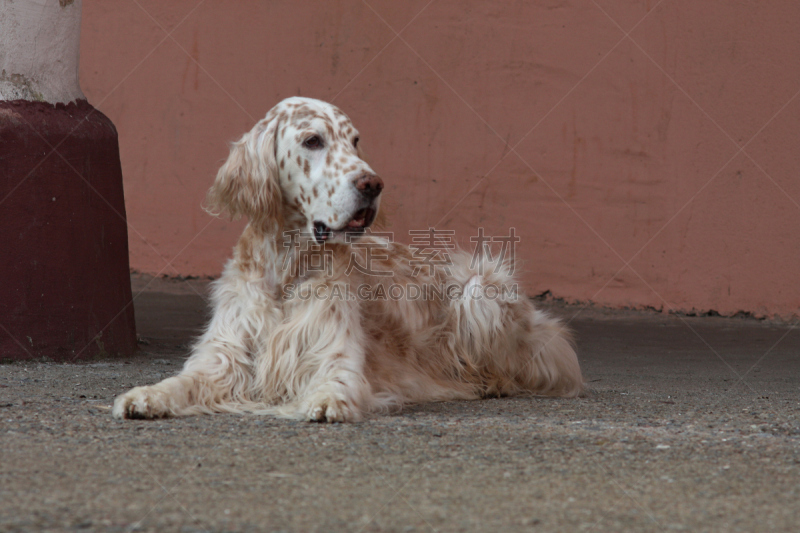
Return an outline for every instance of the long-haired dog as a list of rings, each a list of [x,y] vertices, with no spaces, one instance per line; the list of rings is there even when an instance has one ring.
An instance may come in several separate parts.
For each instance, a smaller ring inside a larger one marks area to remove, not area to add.
[[[582,391],[583,382],[577,357],[562,326],[517,292],[510,265],[487,253],[475,255],[454,251],[444,262],[424,261],[413,249],[370,231],[378,213],[383,182],[362,158],[358,133],[347,116],[333,105],[313,99],[295,97],[283,100],[233,146],[208,194],[207,204],[214,211],[250,219],[220,279],[212,284],[213,317],[180,373],[152,386],[136,387],[116,399],[112,410],[116,418],[150,418],[219,412],[257,412],[315,421],[355,421],[367,413],[383,411],[411,403],[472,399],[521,393],[571,397]]]

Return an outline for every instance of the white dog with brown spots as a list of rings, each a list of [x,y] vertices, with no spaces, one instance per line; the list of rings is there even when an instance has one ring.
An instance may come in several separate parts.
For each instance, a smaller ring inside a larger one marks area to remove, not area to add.
[[[412,249],[369,231],[378,215],[383,182],[361,156],[358,133],[346,115],[332,104],[296,96],[280,102],[249,132],[234,144],[207,197],[210,209],[250,219],[220,279],[212,285],[213,316],[180,373],[151,386],[137,387],[116,398],[112,414],[118,418],[150,418],[219,412],[256,412],[316,421],[354,421],[366,414],[400,408],[404,404],[522,394],[573,397],[584,387],[579,363],[563,326],[507,287],[516,287],[509,266],[485,254],[478,262],[464,252],[452,253],[446,266],[415,263]],[[406,297],[385,297],[389,288]]]

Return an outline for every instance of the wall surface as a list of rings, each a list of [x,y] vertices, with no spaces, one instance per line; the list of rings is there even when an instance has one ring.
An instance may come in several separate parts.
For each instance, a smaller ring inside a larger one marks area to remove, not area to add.
[[[84,4],[81,56],[81,83],[89,101],[111,118],[119,131],[128,216],[132,268],[156,274],[218,275],[243,224],[210,218],[199,207],[228,146],[285,96],[302,95],[333,101],[354,119],[372,163],[387,183],[386,197],[396,239],[407,242],[409,229],[452,229],[465,247],[480,225],[488,235],[505,236],[513,226],[521,240],[516,250],[520,273],[530,295],[549,291],[557,297],[606,305],[793,316],[800,310],[800,178],[800,96],[799,2],[785,0],[766,3],[682,0],[497,2],[429,0],[413,1],[251,2],[112,0]]]

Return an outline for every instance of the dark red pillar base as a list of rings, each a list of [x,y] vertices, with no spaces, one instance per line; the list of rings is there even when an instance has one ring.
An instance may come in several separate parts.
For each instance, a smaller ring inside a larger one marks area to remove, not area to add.
[[[42,359],[73,361],[109,356],[128,356],[136,349],[135,327],[130,284],[126,220],[117,134],[111,121],[85,101],[64,106],[24,101],[0,101],[0,360]]]

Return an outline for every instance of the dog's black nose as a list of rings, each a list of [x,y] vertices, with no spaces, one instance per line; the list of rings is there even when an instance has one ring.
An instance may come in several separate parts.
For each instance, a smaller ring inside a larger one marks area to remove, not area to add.
[[[366,197],[371,199],[377,197],[381,192],[384,186],[381,178],[373,174],[366,174],[355,180],[355,187]]]

